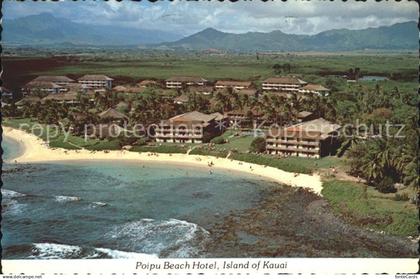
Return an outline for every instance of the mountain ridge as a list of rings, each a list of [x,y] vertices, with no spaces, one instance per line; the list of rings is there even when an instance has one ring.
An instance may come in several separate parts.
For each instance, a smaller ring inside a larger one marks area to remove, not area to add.
[[[208,28],[174,42],[164,43],[158,45],[172,48],[181,48],[198,50],[202,49],[211,48],[230,50],[253,51],[310,51],[314,50],[341,51],[371,49],[418,49],[418,34],[417,23],[413,21],[398,23],[388,26],[372,27],[364,29],[353,30],[349,29],[334,29],[325,31],[312,35],[289,34],[278,30],[267,32],[248,32],[238,34],[219,31],[213,28]]]
[[[155,30],[128,28],[130,27],[120,27],[109,25],[93,25],[75,22],[68,19],[56,17],[50,13],[40,13],[42,14],[32,15],[14,19],[7,19],[3,20],[3,24],[2,41],[11,44],[32,44],[37,45],[50,44],[71,43],[79,45],[140,45],[160,43],[170,40],[176,40],[182,38],[181,35],[163,31]]]
[[[417,22],[411,21],[385,26],[355,30],[347,29],[332,29],[312,35],[291,34],[285,33],[280,30],[275,30],[268,32],[260,32],[250,31],[238,34],[221,31],[211,27],[206,28],[189,36],[184,37],[169,31],[150,30],[108,25],[94,25],[74,22],[68,19],[56,17],[50,13],[43,13],[19,18],[3,20],[2,42],[8,44],[39,46],[45,45],[94,46],[140,46],[148,48],[156,48],[194,50],[217,49],[229,51],[249,52],[260,51],[346,51],[370,49],[397,50],[418,49],[418,33]]]

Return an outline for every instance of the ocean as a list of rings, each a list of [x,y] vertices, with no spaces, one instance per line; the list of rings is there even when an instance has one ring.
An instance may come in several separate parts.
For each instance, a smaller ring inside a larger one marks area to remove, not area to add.
[[[279,185],[244,174],[215,170],[211,175],[207,169],[176,165],[119,161],[79,161],[21,165],[9,164],[4,165],[2,194],[3,198],[2,243],[4,259],[134,258],[139,256],[179,258],[180,257],[205,257],[205,247],[209,240],[211,228],[229,214],[257,206],[263,191]],[[20,152],[19,144],[4,138],[2,146],[4,150],[3,159],[15,158]]]

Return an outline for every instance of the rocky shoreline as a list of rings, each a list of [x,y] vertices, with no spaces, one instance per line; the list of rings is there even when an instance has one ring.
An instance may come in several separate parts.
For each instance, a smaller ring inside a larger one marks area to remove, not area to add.
[[[382,234],[347,223],[338,216],[334,215],[331,208],[325,200],[320,197],[301,188],[292,188],[278,187],[265,192],[258,206],[238,213],[233,213],[225,218],[223,222],[216,225],[210,230],[212,238],[207,248],[205,257],[336,257],[374,257],[399,258],[416,257],[417,244],[409,239]]]

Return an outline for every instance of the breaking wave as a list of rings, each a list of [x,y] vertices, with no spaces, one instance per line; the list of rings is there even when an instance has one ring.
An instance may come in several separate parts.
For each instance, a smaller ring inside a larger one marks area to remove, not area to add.
[[[104,248],[83,247],[72,245],[49,243],[35,243],[31,245],[21,245],[9,247],[6,252],[14,255],[20,258],[35,259],[107,259],[127,259],[142,258],[146,257],[151,258],[155,258],[158,256],[140,253],[123,251]]]
[[[103,202],[92,202],[91,207],[95,208],[98,207],[104,207],[108,205],[107,203]]]
[[[1,189],[1,192],[3,199],[11,199],[18,198],[26,196],[26,194],[21,193],[14,191],[6,189]]]
[[[149,254],[156,254],[160,257],[197,257],[203,249],[205,244],[209,239],[209,232],[196,224],[176,219],[163,220],[145,219],[139,221],[131,222],[114,228],[111,232],[107,234],[107,237],[117,240],[125,245],[125,249],[139,251]]]
[[[68,196],[54,196],[54,199],[58,202],[67,202],[76,201],[80,201],[81,199],[80,197]]]

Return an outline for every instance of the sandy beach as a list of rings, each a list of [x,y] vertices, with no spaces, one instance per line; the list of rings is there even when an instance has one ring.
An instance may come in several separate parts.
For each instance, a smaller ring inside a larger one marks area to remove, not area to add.
[[[21,144],[23,149],[20,156],[14,159],[9,163],[36,163],[56,161],[81,160],[132,160],[142,162],[157,162],[179,164],[185,164],[208,168],[209,170],[216,171],[220,169],[243,172],[264,178],[268,180],[295,187],[301,187],[306,188],[315,193],[321,196],[322,184],[320,176],[315,174],[310,175],[304,174],[297,174],[266,166],[238,161],[230,159],[209,156],[178,154],[165,154],[161,153],[154,155],[147,153],[131,152],[126,150],[116,151],[92,151],[83,149],[77,150],[69,150],[58,148],[49,148],[43,140],[33,135],[20,130],[7,127],[3,127],[3,136],[7,137]],[[208,164],[212,164],[211,168]]]

